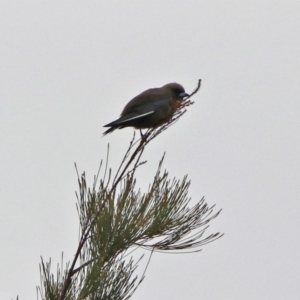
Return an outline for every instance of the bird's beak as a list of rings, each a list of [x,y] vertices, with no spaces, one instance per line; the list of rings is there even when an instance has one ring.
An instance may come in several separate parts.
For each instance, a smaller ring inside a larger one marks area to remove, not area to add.
[[[190,96],[190,95],[185,92],[183,92],[179,94],[179,97],[182,98]]]

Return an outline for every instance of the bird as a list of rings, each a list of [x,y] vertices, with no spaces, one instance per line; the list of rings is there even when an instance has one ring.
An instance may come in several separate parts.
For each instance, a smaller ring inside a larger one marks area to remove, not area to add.
[[[151,88],[141,93],[128,102],[121,113],[120,118],[103,126],[110,128],[103,133],[103,136],[114,131],[116,129],[121,129],[127,127],[133,127],[139,130],[149,128],[157,128],[170,120],[183,99],[189,96],[189,94],[185,92],[183,86],[177,83],[169,83],[159,88]]]

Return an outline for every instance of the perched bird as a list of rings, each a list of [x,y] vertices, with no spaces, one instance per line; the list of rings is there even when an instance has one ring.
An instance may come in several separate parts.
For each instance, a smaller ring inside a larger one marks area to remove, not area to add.
[[[105,125],[104,127],[111,127],[102,134],[105,135],[117,129],[121,129],[127,127],[133,127],[137,129],[155,128],[169,121],[185,96],[189,96],[181,85],[177,83],[170,83],[158,88],[154,88],[146,90],[132,99],[124,108],[119,119]]]

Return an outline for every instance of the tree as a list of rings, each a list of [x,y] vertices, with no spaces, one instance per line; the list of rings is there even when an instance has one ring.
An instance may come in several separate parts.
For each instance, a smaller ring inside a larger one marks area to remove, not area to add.
[[[200,251],[200,247],[223,236],[219,232],[202,238],[210,221],[221,212],[213,213],[214,206],[209,207],[203,197],[194,207],[189,207],[188,189],[190,182],[185,175],[182,180],[170,179],[167,171],[162,171],[163,156],[148,191],[144,193],[137,189],[135,175],[137,168],[145,163],[141,158],[146,145],[176,122],[185,112],[187,107],[194,103],[189,98],[200,90],[201,79],[197,87],[188,99],[184,100],[170,121],[159,128],[147,130],[145,134],[139,139],[133,138],[118,170],[113,179],[112,170],[108,168],[108,157],[105,166],[101,165],[91,188],[87,187],[84,173],[78,177],[79,191],[77,195],[77,205],[80,227],[80,233],[79,242],[73,262],[63,265],[63,258],[55,277],[51,270],[51,260],[46,264],[42,258],[40,266],[41,280],[41,286],[36,289],[41,300],[93,299],[110,300],[129,299],[145,277],[145,271],[139,280],[135,272],[143,255],[136,260],[131,253],[140,247],[151,251],[149,263],[153,252],[193,252]],[[103,178],[99,178],[103,166],[104,170]]]

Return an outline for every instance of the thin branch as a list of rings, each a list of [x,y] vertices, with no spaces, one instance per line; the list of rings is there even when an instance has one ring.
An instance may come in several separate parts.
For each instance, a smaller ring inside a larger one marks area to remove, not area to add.
[[[75,256],[68,272],[67,278],[65,280],[62,291],[58,300],[64,300],[64,298],[71,283],[71,279],[73,275],[73,273],[78,257],[80,256],[81,250],[85,244],[86,241],[88,237],[89,232],[89,228],[87,228],[87,229],[82,232],[84,232],[80,242],[77,249]]]
[[[146,142],[146,139],[141,139],[140,143],[134,152],[125,166],[121,172],[121,173],[117,178],[114,183],[110,191],[110,195],[114,191],[119,183],[122,179],[125,173],[137,155],[140,151],[143,151],[143,148]]]
[[[116,173],[115,177],[113,181],[113,183],[115,183],[118,177],[118,175],[121,169],[129,155],[131,150],[135,144],[136,142],[134,144],[135,136],[135,131],[133,134],[133,137],[126,152],[118,169]]]

